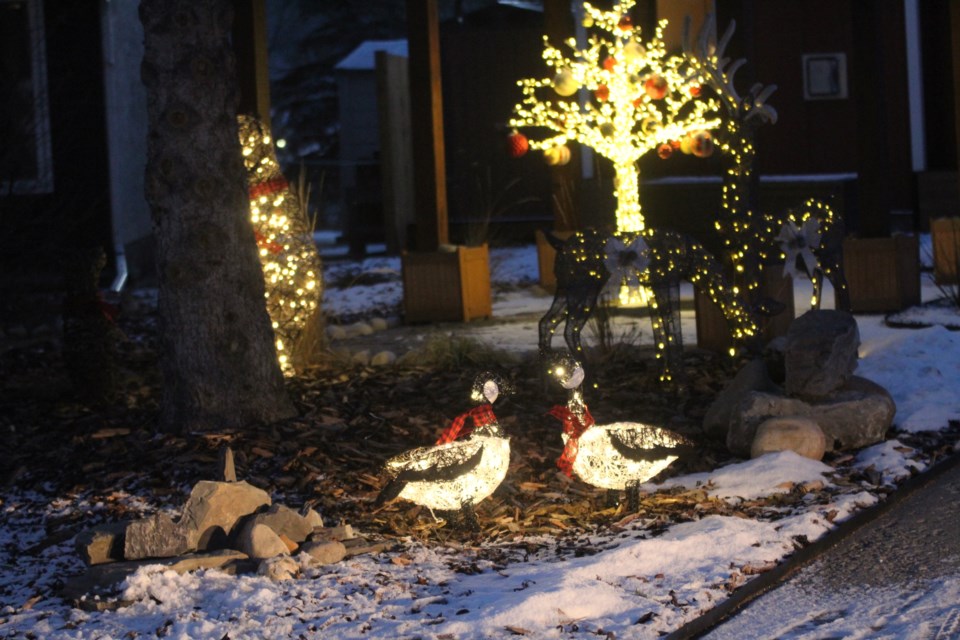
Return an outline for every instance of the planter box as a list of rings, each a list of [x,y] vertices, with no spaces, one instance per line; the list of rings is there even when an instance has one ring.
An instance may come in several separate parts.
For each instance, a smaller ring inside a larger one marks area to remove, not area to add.
[[[888,312],[901,310],[919,304],[921,300],[920,283],[919,244],[916,236],[898,235],[890,238],[845,238],[843,244],[843,264],[848,287],[852,312]]]
[[[762,294],[784,304],[786,308],[779,314],[769,318],[757,318],[764,344],[777,337],[785,335],[795,316],[795,310],[792,278],[782,276],[782,265],[771,265],[765,268],[762,285]],[[729,326],[720,309],[707,295],[695,289],[695,311],[698,348],[726,354],[733,345]]]
[[[477,247],[457,246],[454,251],[420,252],[403,253],[401,257],[405,321],[409,323],[447,321],[467,322],[475,318],[489,318],[492,314],[492,304],[488,245]]]
[[[958,272],[960,272],[960,217],[931,219],[930,223],[933,251],[935,281],[939,284],[951,284],[958,283]]]
[[[554,265],[556,252],[552,245],[546,240],[546,235],[543,231],[538,229],[535,233],[538,259],[539,279],[539,284],[546,290],[552,293],[556,290],[556,279],[554,271]],[[565,241],[576,232],[570,231],[554,231],[550,234]]]

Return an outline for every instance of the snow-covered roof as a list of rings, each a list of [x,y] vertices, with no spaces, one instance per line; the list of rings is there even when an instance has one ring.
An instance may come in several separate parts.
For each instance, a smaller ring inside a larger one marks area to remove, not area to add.
[[[396,40],[369,40],[362,43],[335,66],[335,70],[373,70],[375,66],[375,52],[384,51],[392,55],[408,57],[408,50],[406,38]]]

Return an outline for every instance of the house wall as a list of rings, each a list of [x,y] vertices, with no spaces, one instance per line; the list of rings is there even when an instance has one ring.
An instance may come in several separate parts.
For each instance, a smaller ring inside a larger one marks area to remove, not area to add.
[[[46,194],[0,195],[0,264],[7,276],[31,273],[31,278],[57,283],[67,255],[72,248],[94,245],[112,246],[110,227],[110,207],[104,114],[104,94],[101,71],[102,60],[99,0],[75,0],[68,2],[50,0],[43,3],[49,101],[51,147],[53,162],[53,192]]]

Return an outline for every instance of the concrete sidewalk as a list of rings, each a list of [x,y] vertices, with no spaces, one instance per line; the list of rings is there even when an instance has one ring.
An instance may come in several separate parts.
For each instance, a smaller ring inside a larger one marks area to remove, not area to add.
[[[932,470],[910,481],[903,495],[893,494],[889,501],[863,513],[862,522],[851,522],[818,543],[823,547],[788,561],[781,576],[762,576],[758,581],[767,581],[768,592],[752,601],[749,593],[739,595],[742,602],[723,619],[705,620],[699,626],[687,625],[686,632],[670,637],[704,637],[716,640],[731,638],[892,638],[911,637],[943,640],[960,638],[960,599],[953,599],[944,604],[943,584],[960,585],[960,456],[956,455]]]

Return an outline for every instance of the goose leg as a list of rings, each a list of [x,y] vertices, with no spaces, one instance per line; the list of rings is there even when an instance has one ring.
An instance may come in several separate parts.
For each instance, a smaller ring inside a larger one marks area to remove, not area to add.
[[[637,481],[632,481],[627,484],[626,490],[628,510],[631,513],[636,513],[639,509],[639,503],[640,483]]]
[[[619,505],[619,491],[612,489],[607,489],[605,497],[605,508],[613,508]]]
[[[481,530],[480,524],[474,508],[472,504],[466,503],[461,508],[460,512],[461,518],[461,527],[468,532],[480,534]]]

